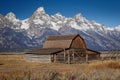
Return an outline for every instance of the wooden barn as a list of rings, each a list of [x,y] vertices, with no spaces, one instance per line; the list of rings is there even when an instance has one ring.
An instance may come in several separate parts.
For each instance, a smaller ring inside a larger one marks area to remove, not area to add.
[[[61,35],[63,36],[59,35],[61,36],[49,36],[45,42],[43,46],[43,48],[37,50],[31,51],[26,53],[27,57],[28,62],[29,61],[33,61],[48,62],[56,62],[71,63],[82,61],[87,61],[91,59],[98,59],[100,57],[100,53],[99,52],[88,49],[87,49],[84,39],[79,35]]]

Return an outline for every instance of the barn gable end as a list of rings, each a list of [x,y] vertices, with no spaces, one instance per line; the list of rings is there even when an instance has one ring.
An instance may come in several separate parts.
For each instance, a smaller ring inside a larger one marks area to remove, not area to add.
[[[78,35],[72,40],[70,48],[84,48],[85,50],[86,46],[86,45],[83,39]]]

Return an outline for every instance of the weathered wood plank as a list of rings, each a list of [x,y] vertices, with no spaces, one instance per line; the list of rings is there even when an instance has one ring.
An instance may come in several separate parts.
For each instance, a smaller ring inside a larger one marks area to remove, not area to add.
[[[51,56],[49,55],[34,55],[28,54],[30,55],[26,55],[27,61],[34,62],[42,62],[47,63],[51,62]]]

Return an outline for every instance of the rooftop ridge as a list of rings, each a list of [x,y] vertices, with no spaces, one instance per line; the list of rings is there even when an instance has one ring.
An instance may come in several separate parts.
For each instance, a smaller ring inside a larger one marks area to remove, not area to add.
[[[79,34],[72,34],[70,35],[60,35],[50,36],[46,39],[49,40],[71,40],[75,38],[75,37],[79,35],[80,36]]]

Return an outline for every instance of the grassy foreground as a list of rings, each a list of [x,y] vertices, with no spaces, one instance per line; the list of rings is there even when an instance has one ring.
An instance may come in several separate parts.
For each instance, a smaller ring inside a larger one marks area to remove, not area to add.
[[[102,61],[98,61],[90,62],[89,64],[85,63],[72,64],[54,63],[48,63],[30,62],[26,62],[26,58],[25,55],[0,55],[0,80],[120,80],[120,60],[117,61],[113,60]]]

